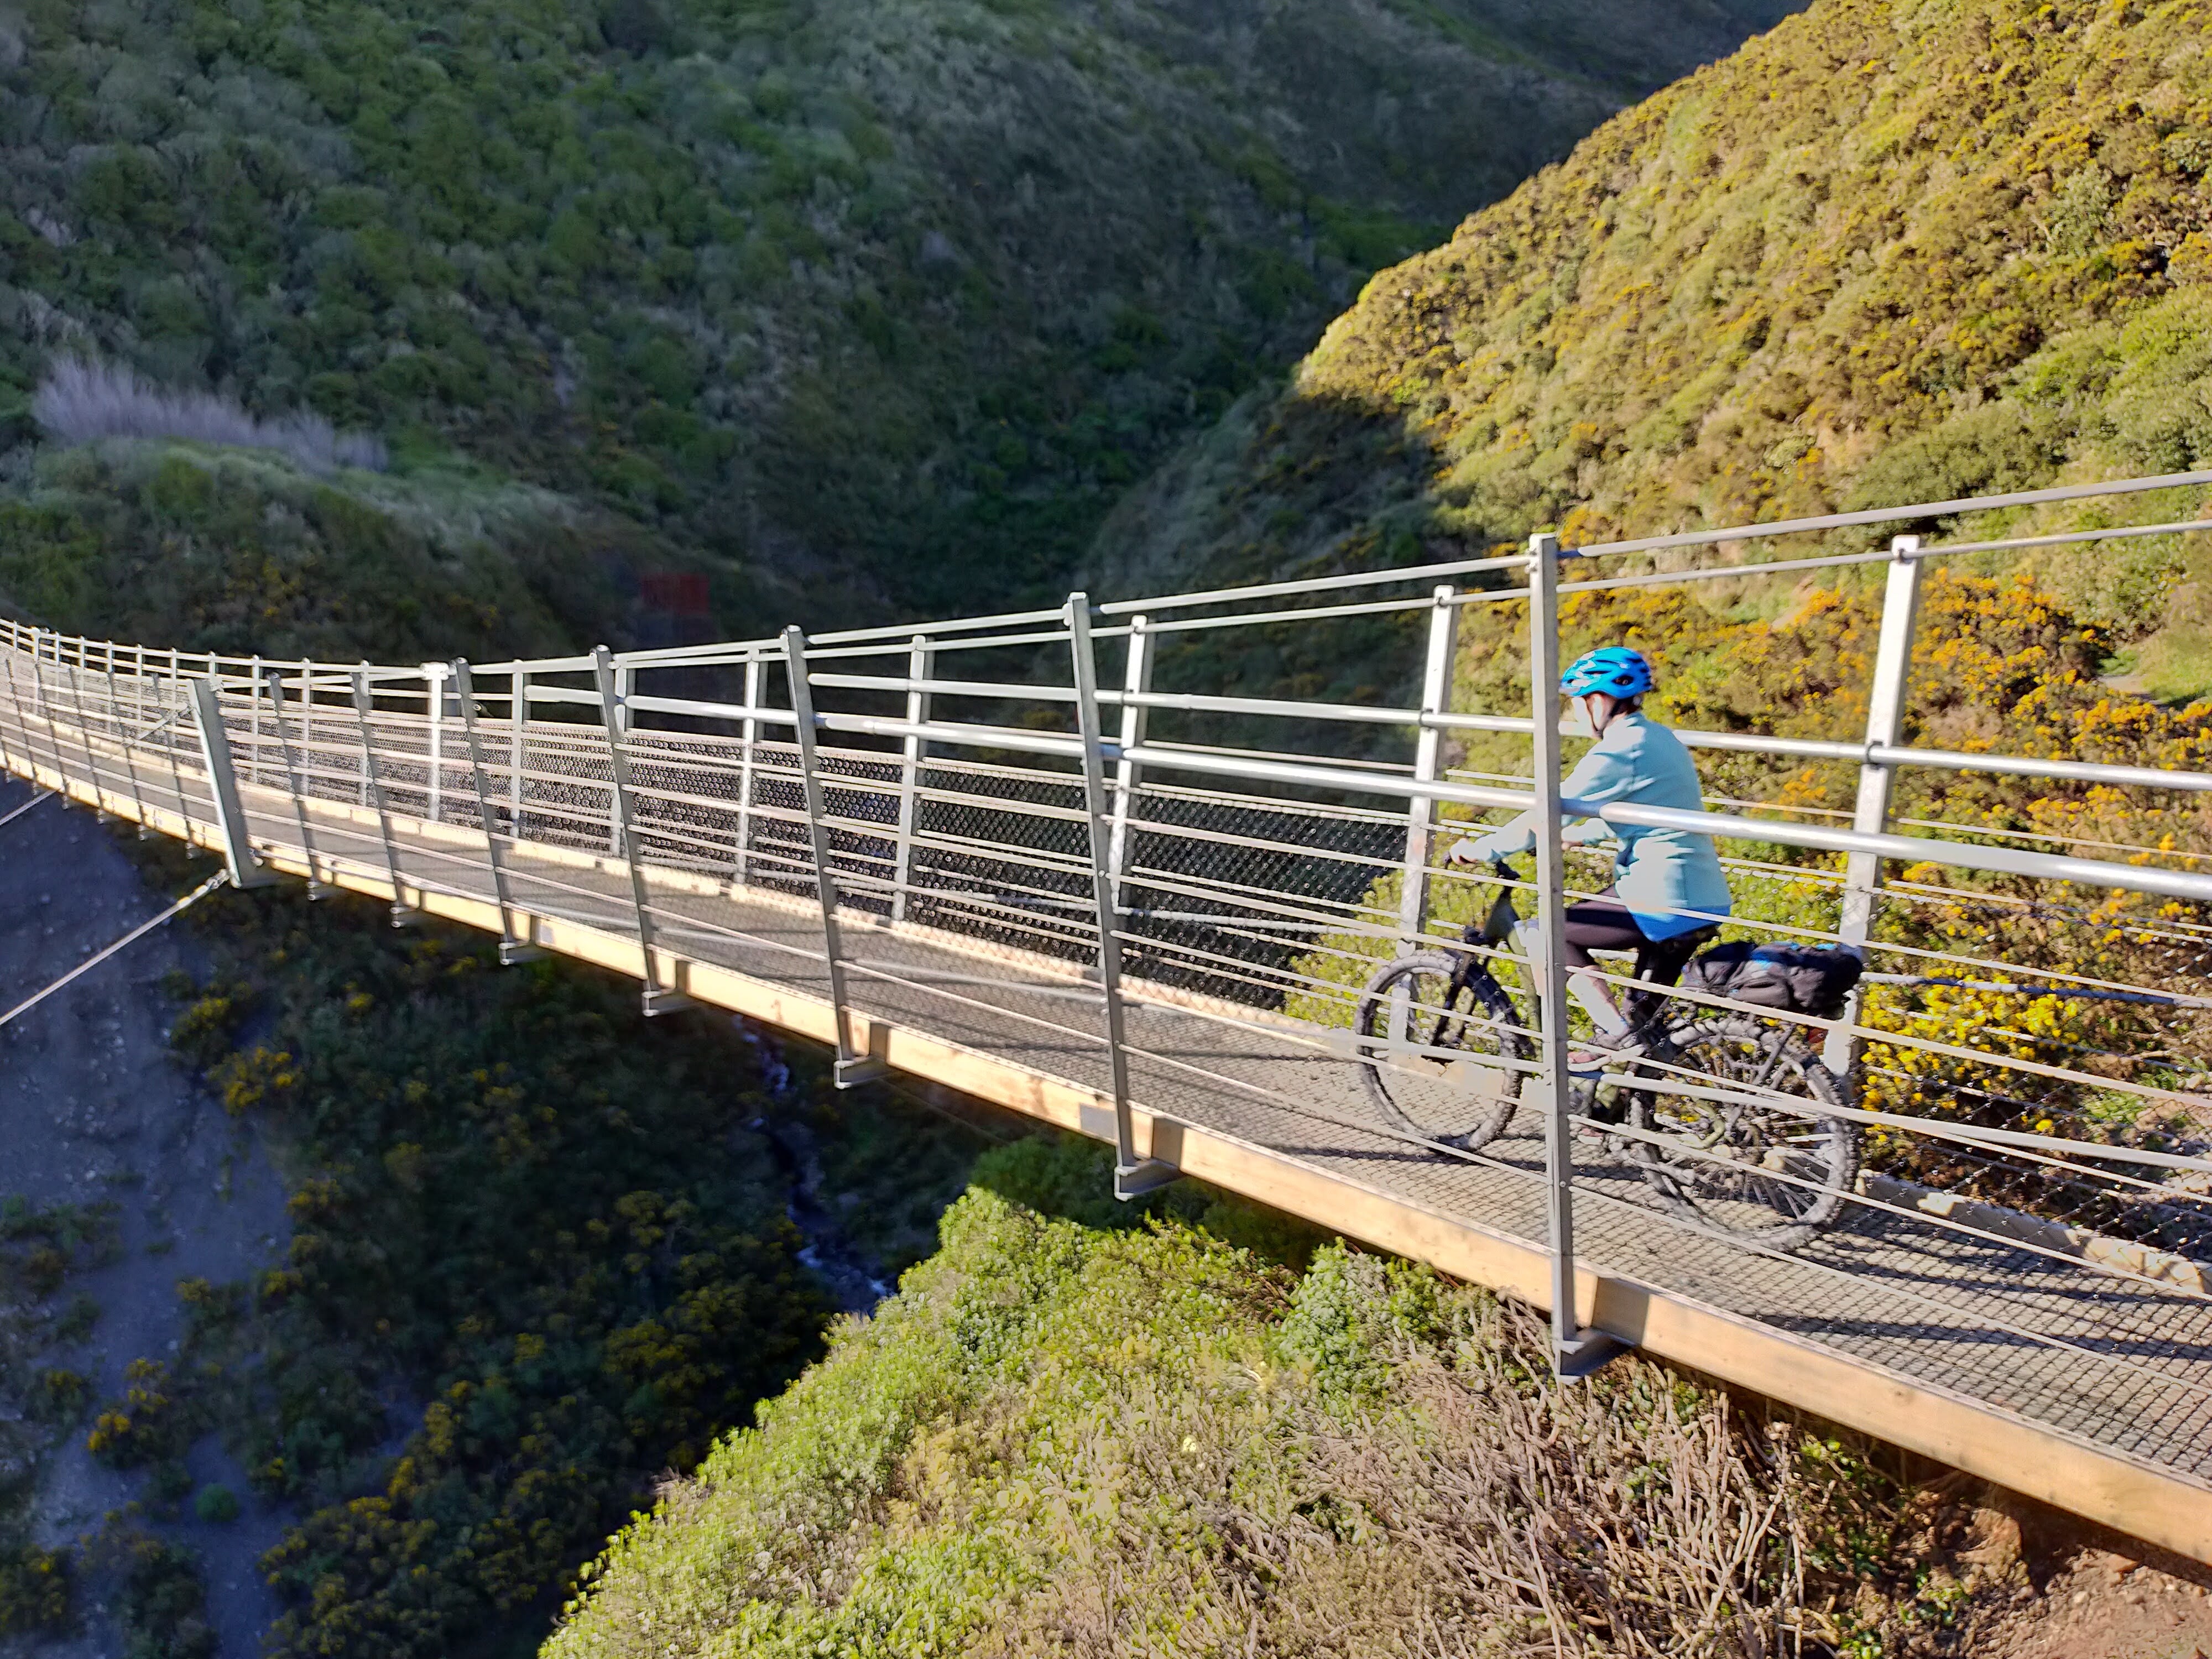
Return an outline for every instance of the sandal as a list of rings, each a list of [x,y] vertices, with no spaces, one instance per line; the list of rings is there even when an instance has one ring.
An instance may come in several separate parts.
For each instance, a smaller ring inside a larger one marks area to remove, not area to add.
[[[1638,1059],[1648,1052],[1649,1042],[1627,1032],[1615,1037],[1595,1036],[1569,1050],[1567,1070],[1571,1076],[1581,1078],[1593,1077]]]

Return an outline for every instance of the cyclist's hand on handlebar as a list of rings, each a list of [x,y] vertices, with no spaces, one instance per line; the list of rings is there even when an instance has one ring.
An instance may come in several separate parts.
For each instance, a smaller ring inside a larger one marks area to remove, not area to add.
[[[1486,863],[1501,874],[1510,876],[1513,872],[1506,854],[1493,845],[1488,836],[1462,838],[1452,845],[1447,854],[1448,862],[1463,866]]]

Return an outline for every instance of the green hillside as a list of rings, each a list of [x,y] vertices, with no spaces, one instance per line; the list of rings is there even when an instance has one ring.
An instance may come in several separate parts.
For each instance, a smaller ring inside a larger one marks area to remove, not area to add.
[[[1273,573],[1457,556],[1555,523],[1575,540],[2031,485],[2068,477],[2199,467],[2212,457],[2212,70],[2201,10],[2189,3],[2019,5],[2008,0],[1828,0],[1620,116],[1505,200],[1470,216],[1447,243],[1379,275],[1279,392],[1250,400],[1115,515],[1096,556],[1116,588],[1203,585]],[[2212,681],[2201,641],[2212,605],[2193,554],[2171,547],[2050,567],[2071,600],[2137,645],[2151,617],[2172,615],[2174,629],[2147,653],[2161,691],[2180,695]]]
[[[266,420],[307,410],[386,444],[394,475],[381,491],[334,477],[299,535],[259,537],[276,567],[343,589],[428,521],[455,587],[514,587],[507,564],[535,560],[542,527],[606,551],[594,591],[547,613],[574,638],[641,625],[623,602],[641,572],[668,566],[717,571],[718,626],[732,627],[763,592],[811,617],[849,615],[851,598],[910,612],[1054,588],[1119,492],[1261,376],[1293,359],[1370,271],[1434,240],[1468,207],[1500,196],[1626,101],[1785,15],[1789,0],[1609,0],[1571,9],[1486,0],[1300,0],[1265,9],[1041,0],[570,0],[456,9],[402,0],[127,0],[98,7],[8,0],[0,14],[0,586],[56,623],[106,625],[66,578],[88,562],[113,587],[190,544],[221,565],[237,530],[66,471],[36,452],[32,395],[55,359],[74,354],[130,365],[161,386],[217,391]],[[529,625],[426,623],[425,649],[532,636]],[[518,485],[550,492],[526,522],[495,510]],[[222,606],[170,619],[229,643]],[[375,548],[322,524],[341,512],[376,526]],[[254,643],[289,651],[315,634],[312,617]],[[264,573],[244,558],[225,592],[250,594]]]
[[[2019,1569],[1995,1553],[1976,1564],[1945,1553],[1965,1511],[1907,1494],[1863,1449],[1778,1420],[1634,1359],[1577,1389],[1554,1385],[1534,1318],[1411,1266],[1327,1246],[1297,1274],[1182,1227],[1116,1234],[1049,1220],[983,1188],[947,1212],[944,1246],[869,1322],[841,1328],[827,1358],[631,1527],[592,1570],[544,1659],[796,1659],[804,1656],[1534,1655],[1963,1654]]]

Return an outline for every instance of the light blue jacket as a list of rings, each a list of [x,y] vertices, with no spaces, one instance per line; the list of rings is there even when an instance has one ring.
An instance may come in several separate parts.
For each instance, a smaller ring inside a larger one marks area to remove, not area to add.
[[[1669,939],[1705,924],[1706,917],[1729,914],[1732,897],[1711,836],[1686,830],[1609,824],[1587,818],[1562,833],[1570,844],[1617,839],[1614,890],[1647,939]],[[1696,811],[1704,805],[1698,777],[1690,754],[1671,731],[1637,713],[1617,715],[1561,785],[1564,796],[1595,803],[1629,802],[1644,805]],[[1536,844],[1533,814],[1524,814],[1475,841],[1468,852],[1477,860],[1526,853]]]

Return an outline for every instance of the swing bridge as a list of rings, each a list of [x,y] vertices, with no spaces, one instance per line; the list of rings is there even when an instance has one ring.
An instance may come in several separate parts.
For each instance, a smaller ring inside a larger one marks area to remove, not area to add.
[[[0,623],[0,763],[40,789],[216,854],[238,887],[298,878],[495,934],[507,963],[556,952],[638,980],[647,1014],[717,1008],[834,1048],[841,1086],[900,1073],[1111,1143],[1122,1196],[1191,1176],[1549,1310],[1563,1376],[1629,1346],[1988,1479],[2202,1563],[2212,1563],[2212,823],[2196,806],[2212,775],[1905,744],[1920,580],[1932,562],[2212,532],[2197,515],[2209,471],[1618,541],[1372,573],[884,628],[497,664],[333,665],[123,645]],[[2002,1019],[1929,1033],[1855,1002],[1836,1020],[1797,1018],[1852,1092],[1867,1158],[1839,1219],[1790,1251],[1656,1202],[1625,1131],[1595,1132],[1565,1080],[1557,916],[1601,879],[1545,836],[1518,899],[1543,922],[1522,982],[1548,988],[1509,1131],[1474,1153],[1391,1130],[1369,1103],[1364,1065],[1420,1073],[1424,1056],[1355,1043],[1351,1013],[1368,974],[1398,953],[1455,945],[1468,896],[1443,855],[1462,821],[1502,809],[1563,820],[1555,684],[1563,594],[1849,570],[1882,594],[1863,741],[1682,730],[1696,754],[1773,756],[1856,775],[1850,812],[1710,797],[1704,812],[1606,805],[1612,823],[1694,829],[1721,838],[1741,911],[1762,883],[1820,884],[1827,926],[1739,924],[1748,933],[1856,946],[1893,1009],[1948,987],[2022,1008],[2040,999],[2110,1005],[2140,1029],[2139,1058],[2039,1042]],[[2141,846],[1893,816],[1892,783],[1904,769],[2100,788],[2180,829]],[[2147,983],[1929,947],[1915,914],[1963,911],[2072,929],[2125,927]],[[1419,687],[1417,707],[1228,695],[1212,665],[1248,641],[1284,658],[1401,649],[1368,678]],[[1534,697],[1520,709],[1454,709],[1455,642],[1462,614],[1486,605],[1524,617]],[[1504,774],[1462,764],[1468,740],[1503,735],[1521,757]],[[1868,1108],[1919,1080],[1926,1111]]]

